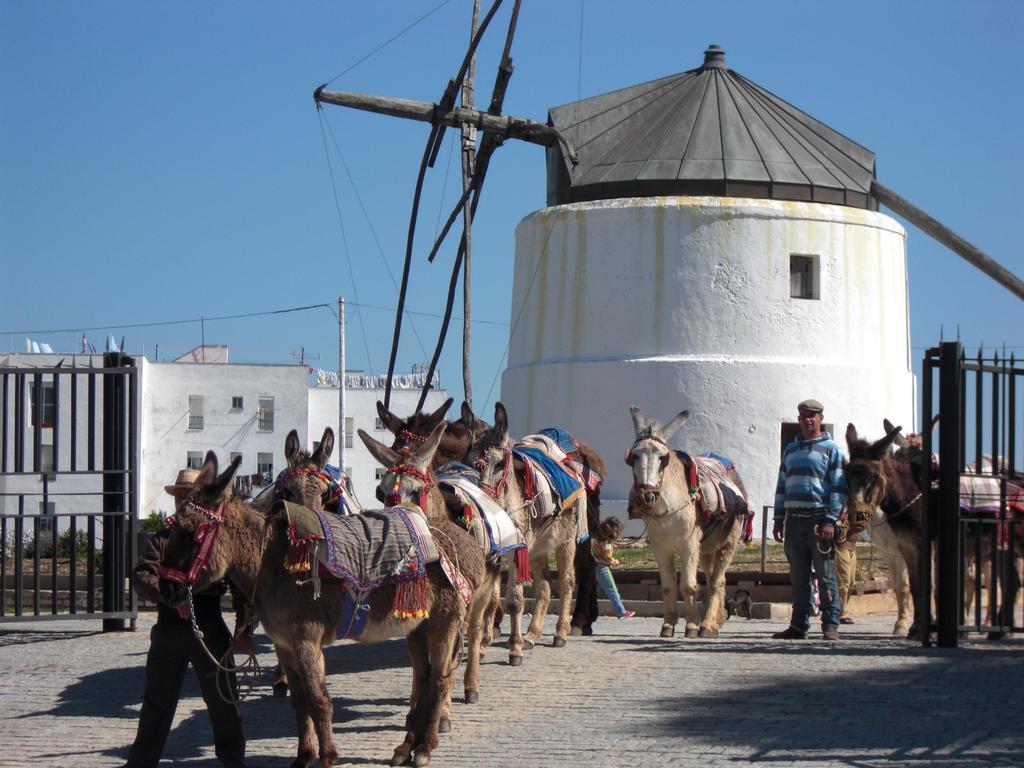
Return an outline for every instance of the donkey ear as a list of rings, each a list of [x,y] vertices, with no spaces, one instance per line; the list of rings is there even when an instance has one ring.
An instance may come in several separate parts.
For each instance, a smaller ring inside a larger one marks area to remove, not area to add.
[[[242,456],[236,456],[231,462],[222,474],[218,476],[208,490],[218,498],[224,497],[229,494],[234,476],[242,460]]]
[[[292,429],[286,436],[284,451],[285,459],[289,466],[293,466],[299,456],[301,449],[301,444],[296,430]]]
[[[508,415],[505,406],[499,401],[495,403],[494,423],[494,427],[498,432],[499,434],[506,435],[508,434]]]
[[[357,432],[359,436],[373,457],[382,465],[386,467],[394,466],[400,462],[401,458],[401,454],[373,438],[360,428]]]
[[[446,423],[443,421],[437,424],[421,446],[411,458],[414,463],[425,467],[429,466],[440,443],[443,435],[447,427]]]
[[[471,406],[467,401],[463,401],[460,410],[460,419],[468,428],[472,429],[476,421],[476,418]]]
[[[630,412],[632,417],[635,434],[638,435],[642,432],[647,425],[647,423],[640,408],[634,405],[635,406],[630,406]]]
[[[846,439],[848,448],[852,449],[854,445],[859,439],[858,433],[854,424],[849,422],[846,431]]]
[[[216,456],[213,451],[208,451],[205,457],[204,462],[195,481],[195,486],[208,486],[214,483],[218,470],[218,461]]]
[[[662,429],[661,437],[666,440],[684,423],[688,420],[690,414],[688,410],[684,410],[679,413],[666,425]]]
[[[327,426],[324,431],[319,445],[311,457],[311,460],[322,470],[329,460],[334,448],[335,440],[333,429]]]
[[[883,418],[883,428],[887,435],[896,427],[886,418]],[[906,438],[902,435],[898,434],[895,438],[895,444],[900,448],[904,447],[906,443]]]
[[[381,401],[377,401],[376,405],[379,418],[389,431],[397,436],[405,426],[404,422],[386,408]]]
[[[454,402],[453,398],[448,398],[440,407],[429,415],[427,419],[431,422],[444,420],[445,415],[453,403]]]
[[[902,428],[900,427],[893,427],[891,431],[884,437],[872,444],[869,450],[869,457],[874,460],[879,460],[889,453],[892,446]]]

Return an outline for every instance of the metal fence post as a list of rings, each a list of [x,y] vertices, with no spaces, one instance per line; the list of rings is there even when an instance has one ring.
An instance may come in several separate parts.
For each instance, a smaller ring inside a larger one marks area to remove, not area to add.
[[[943,342],[940,347],[940,382],[939,399],[940,427],[939,452],[940,456],[937,537],[937,550],[938,554],[936,596],[938,633],[937,638],[939,647],[958,647],[960,616],[959,618],[961,558],[959,530],[959,502],[963,431],[962,412],[962,345],[958,342]]]

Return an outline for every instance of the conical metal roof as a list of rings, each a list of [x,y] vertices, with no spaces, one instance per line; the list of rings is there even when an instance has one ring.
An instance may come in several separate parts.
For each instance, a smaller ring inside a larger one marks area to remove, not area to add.
[[[580,163],[574,168],[557,145],[548,149],[548,205],[637,196],[680,195],[711,195],[823,202],[877,210],[869,191],[875,171],[875,154],[725,66],[723,51],[715,44],[706,49],[702,67],[551,109],[548,120],[575,145]]]

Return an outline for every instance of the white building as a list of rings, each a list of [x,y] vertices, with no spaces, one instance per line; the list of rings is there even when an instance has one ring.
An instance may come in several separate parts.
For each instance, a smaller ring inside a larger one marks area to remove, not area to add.
[[[853,421],[863,433],[880,435],[883,416],[909,429],[915,422],[915,382],[911,371],[904,228],[878,211],[870,189],[875,155],[724,66],[724,54],[713,45],[698,69],[551,110],[551,122],[573,140],[581,162],[572,167],[558,146],[548,150],[548,207],[526,217],[517,228],[512,314],[522,318],[513,333],[501,392],[516,434],[558,423],[595,447],[610,466],[603,496],[609,500],[607,514],[621,514],[633,478],[621,458],[633,440],[630,404],[663,423],[685,408],[692,417],[671,439],[672,445],[692,453],[715,452],[735,460],[757,511],[772,503],[781,449],[796,433],[796,403],[813,396],[824,404],[826,426],[843,446],[846,424]]]
[[[328,425],[338,432],[339,394],[336,375],[333,384],[313,384],[306,365],[228,364],[227,348],[217,347],[206,356],[195,350],[176,362],[155,362],[135,357],[137,382],[133,407],[137,420],[137,494],[140,516],[173,512],[173,500],[163,490],[184,466],[200,467],[208,449],[215,452],[223,466],[237,455],[243,456],[237,477],[255,493],[285,467],[284,448],[286,433],[295,428],[304,447],[314,449]],[[17,353],[0,356],[0,370],[53,369],[60,361],[65,371],[74,365],[76,372],[74,420],[70,374],[40,373],[41,408],[37,406],[29,375],[23,397],[25,459],[22,472],[14,474],[16,392],[13,385],[6,386],[6,428],[8,466],[0,474],[0,509],[7,514],[17,514],[20,500],[26,514],[99,511],[102,479],[89,473],[89,378],[94,379],[95,438],[92,442],[92,468],[102,471],[103,375],[89,376],[88,370],[103,367],[103,355],[37,354]],[[387,443],[392,439],[377,419],[376,401],[383,398],[385,376],[372,377],[358,372],[347,375],[345,435],[337,435],[330,463],[337,465],[344,445],[346,466],[359,500],[372,507],[379,468],[355,434],[359,427]],[[413,373],[395,377],[390,410],[402,417],[414,411],[425,376]],[[427,395],[425,407],[434,411],[448,396],[443,390],[434,389]],[[75,434],[75,469],[86,474],[71,474],[71,434]],[[35,430],[39,430],[40,464],[34,465]],[[47,507],[40,506],[45,475]]]

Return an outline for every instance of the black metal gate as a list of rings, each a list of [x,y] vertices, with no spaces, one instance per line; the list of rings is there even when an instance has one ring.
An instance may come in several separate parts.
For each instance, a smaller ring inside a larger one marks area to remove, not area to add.
[[[136,599],[126,582],[135,554],[136,522],[138,517],[136,461],[138,456],[137,371],[133,359],[120,353],[104,354],[101,367],[91,367],[95,358],[87,357],[89,368],[61,361],[49,367],[0,367],[0,564],[0,621],[83,618],[102,619],[104,631],[125,629],[125,620],[136,618]]]
[[[926,456],[937,450],[940,458],[937,471],[926,460],[923,467],[922,488],[937,486],[937,493],[925,495],[925,525],[921,545],[921,582],[924,587],[918,596],[917,615],[926,618],[924,625],[936,633],[938,646],[955,647],[964,632],[988,632],[992,636],[1024,630],[1015,610],[1020,582],[1020,544],[1024,531],[1019,515],[1024,511],[1024,478],[1018,465],[1017,445],[1024,432],[1024,414],[1015,408],[1024,382],[1024,369],[1012,355],[966,358],[960,342],[948,342],[927,351],[923,362],[922,401],[923,448]],[[928,426],[938,414],[938,442]],[[973,590],[975,597],[971,609],[965,603],[965,594]],[[933,591],[936,609],[935,621],[930,620]],[[924,632],[924,644],[931,643],[931,632]],[[988,599],[982,604],[983,587]]]

